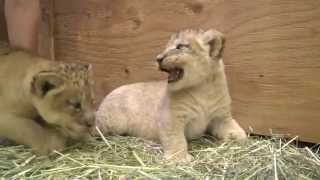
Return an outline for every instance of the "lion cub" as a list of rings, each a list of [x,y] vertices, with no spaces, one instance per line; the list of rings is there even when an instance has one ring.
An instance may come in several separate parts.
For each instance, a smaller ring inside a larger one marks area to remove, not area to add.
[[[62,150],[65,144],[68,139],[79,140],[88,137],[88,133],[94,125],[93,91],[90,84],[91,78],[89,65],[69,64],[54,62],[35,56],[23,51],[10,49],[4,44],[0,44],[0,137],[4,137],[25,145],[31,146],[33,150],[41,154],[45,154],[55,149]]]
[[[168,73],[168,82],[159,82],[139,83],[123,86],[115,90],[105,97],[96,114],[97,124],[105,134],[126,134],[160,141],[163,146],[165,158],[177,162],[191,161],[191,157],[187,151],[187,139],[198,138],[207,132],[221,139],[232,139],[241,140],[247,137],[245,132],[232,117],[230,107],[231,100],[229,95],[222,57],[222,52],[224,45],[224,39],[223,34],[215,30],[202,31],[186,30],[177,34],[172,37],[163,53],[159,54],[157,58],[160,70]]]

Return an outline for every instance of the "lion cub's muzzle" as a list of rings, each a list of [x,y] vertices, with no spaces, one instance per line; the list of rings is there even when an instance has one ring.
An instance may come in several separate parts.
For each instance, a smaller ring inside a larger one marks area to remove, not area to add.
[[[94,113],[86,113],[81,117],[80,117],[75,121],[65,126],[63,129],[64,134],[68,137],[75,140],[83,140],[87,137],[91,135],[96,123],[95,121],[95,117]]]
[[[159,70],[165,72],[167,72],[169,74],[168,79],[168,83],[171,83],[176,82],[182,79],[184,74],[184,72],[183,68],[175,67],[174,66],[172,67],[165,65],[163,62],[166,57],[167,56],[157,56],[157,61],[159,65]]]
[[[95,114],[90,112],[91,113],[86,113],[84,116],[82,122],[81,120],[81,124],[89,129],[93,128],[94,127],[96,122],[95,118]]]
[[[87,132],[91,135],[94,130],[95,130],[96,122],[95,114],[93,113],[86,113],[86,114],[83,119],[81,124],[85,129],[86,127]]]

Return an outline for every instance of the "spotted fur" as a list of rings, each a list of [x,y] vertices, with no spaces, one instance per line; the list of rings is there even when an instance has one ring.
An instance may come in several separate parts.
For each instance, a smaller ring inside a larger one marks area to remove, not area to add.
[[[31,146],[33,150],[39,153],[44,154],[48,153],[53,150],[62,150],[67,140],[74,140],[78,141],[86,140],[95,125],[94,110],[94,96],[92,70],[91,66],[73,63],[68,63],[52,61],[47,60],[24,51],[10,48],[0,43],[0,137],[4,137],[21,144]]]

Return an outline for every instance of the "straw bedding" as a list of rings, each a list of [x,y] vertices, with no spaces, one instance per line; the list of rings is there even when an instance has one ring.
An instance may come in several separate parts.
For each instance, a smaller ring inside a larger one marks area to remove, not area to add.
[[[293,140],[285,141],[280,138],[264,138],[252,137],[247,141],[242,143],[232,142],[218,142],[206,137],[191,142],[189,147],[194,159],[191,163],[183,165],[169,165],[163,162],[161,147],[155,143],[132,137],[127,137],[113,136],[115,137],[99,138],[88,143],[75,145],[62,152],[53,152],[49,157],[43,156],[36,156],[23,146],[0,146],[0,177],[7,179],[176,179],[180,178],[187,179],[320,179],[320,158],[317,146],[299,148],[294,145]]]

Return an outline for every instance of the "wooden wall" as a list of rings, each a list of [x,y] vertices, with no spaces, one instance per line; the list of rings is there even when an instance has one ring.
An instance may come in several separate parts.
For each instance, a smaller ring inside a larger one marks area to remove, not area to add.
[[[271,129],[273,133],[282,133],[300,136],[303,141],[320,142],[320,0],[314,0],[295,1],[289,0],[267,0],[261,1],[239,0],[96,0],[54,0],[54,24],[55,56],[59,61],[93,63],[95,72],[97,93],[100,99],[113,89],[121,85],[135,82],[161,79],[161,75],[155,65],[155,57],[157,53],[161,52],[171,34],[184,28],[216,28],[226,34],[227,40],[225,55],[225,60],[232,98],[235,116],[247,130],[251,126],[255,133],[269,134]]]
[[[7,37],[8,39],[7,34],[6,25],[4,13],[4,0],[0,0],[0,41],[7,41]]]

